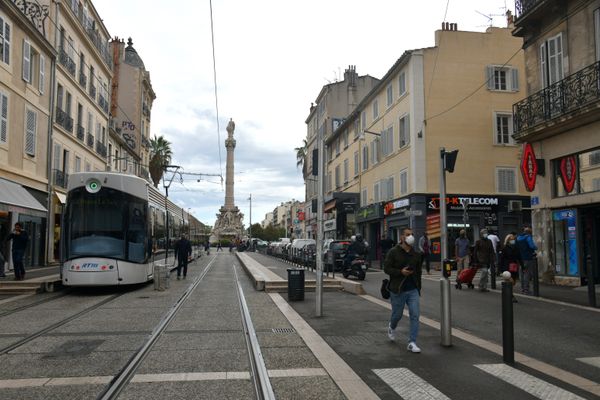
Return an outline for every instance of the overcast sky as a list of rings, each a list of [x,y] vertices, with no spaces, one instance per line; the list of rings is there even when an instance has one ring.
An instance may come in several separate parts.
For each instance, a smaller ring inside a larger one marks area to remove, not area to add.
[[[226,151],[223,143],[228,134],[225,129],[230,118],[235,121],[235,203],[245,215],[245,225],[249,222],[249,195],[252,194],[252,223],[260,222],[268,212],[281,203],[293,199],[304,201],[304,189],[301,171],[297,168],[294,148],[299,147],[306,136],[306,120],[310,107],[323,85],[343,79],[344,68],[355,64],[358,74],[381,78],[406,49],[434,46],[434,31],[440,28],[448,5],[446,21],[458,23],[458,30],[483,31],[490,25],[490,15],[494,26],[506,27],[505,7],[514,12],[514,1],[494,0],[426,0],[417,2],[381,0],[212,0],[213,9],[220,139],[217,128],[210,22],[210,4],[208,0],[94,0],[94,4],[111,35],[126,39],[132,37],[134,47],[145,63],[157,96],[152,109],[151,135],[162,135],[172,143],[173,164],[182,166],[185,173],[225,174]],[[169,191],[169,198],[184,208],[190,208],[193,215],[205,224],[213,225],[219,208],[224,204],[225,189],[216,176],[184,177],[183,183],[176,177]]]

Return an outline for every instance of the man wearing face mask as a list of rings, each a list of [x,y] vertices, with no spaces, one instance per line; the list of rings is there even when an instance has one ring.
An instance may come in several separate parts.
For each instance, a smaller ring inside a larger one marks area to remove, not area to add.
[[[494,248],[492,242],[488,238],[488,232],[485,228],[480,230],[481,238],[475,243],[474,253],[475,263],[477,263],[480,267],[481,274],[479,284],[479,290],[482,292],[488,292],[487,286],[490,266],[493,261],[494,263],[495,255]],[[495,277],[491,278],[495,280]]]
[[[414,251],[415,239],[410,228],[403,229],[399,244],[389,251],[385,259],[384,266],[384,272],[390,276],[389,288],[392,311],[388,329],[388,336],[390,340],[395,341],[396,337],[396,329],[398,324],[402,317],[404,306],[408,304],[410,324],[408,345],[407,350],[413,353],[420,353],[421,349],[416,345],[419,327],[419,300],[421,285],[421,255]]]

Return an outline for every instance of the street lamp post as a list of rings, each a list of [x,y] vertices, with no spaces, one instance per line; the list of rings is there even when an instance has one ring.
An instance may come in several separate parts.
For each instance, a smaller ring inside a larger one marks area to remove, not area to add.
[[[252,233],[251,229],[252,223],[252,195],[251,193],[248,199],[249,201],[249,232],[250,246],[252,246]]]
[[[170,165],[164,165],[165,175],[163,175],[163,186],[165,189],[165,199],[166,231],[166,235],[165,258],[165,264],[168,264],[169,240],[170,240],[169,233],[169,221],[168,198],[168,190],[180,166]],[[171,178],[167,185],[166,176],[166,172],[167,168],[176,168]]]

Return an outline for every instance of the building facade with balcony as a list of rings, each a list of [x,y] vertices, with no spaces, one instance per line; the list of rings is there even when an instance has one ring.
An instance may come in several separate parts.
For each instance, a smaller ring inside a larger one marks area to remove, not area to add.
[[[53,106],[54,121],[53,125],[52,144],[50,148],[52,168],[51,179],[54,193],[52,197],[50,221],[53,249],[49,249],[49,260],[58,260],[59,256],[61,215],[70,173],[84,171],[102,171],[106,169],[108,151],[109,99],[112,76],[112,63],[108,45],[109,33],[90,0],[70,0],[61,2],[45,1],[50,11],[50,36],[57,53]]]
[[[134,174],[150,181],[148,169],[150,154],[150,125],[152,104],[156,97],[150,78],[150,73],[145,68],[143,61],[134,48],[130,37],[126,46],[123,40],[115,38],[110,43],[113,56],[114,72],[111,102],[111,114],[109,156],[109,165],[112,170]]]
[[[48,240],[48,203],[50,190],[49,186],[49,159],[47,149],[49,144],[51,125],[51,71],[56,60],[56,54],[50,40],[49,31],[50,20],[48,8],[31,1],[0,0],[0,175],[0,240],[4,239],[13,228],[15,222],[21,222],[31,237],[24,260],[26,267],[42,265],[46,262],[46,252]],[[0,248],[12,269],[9,243],[1,242]]]
[[[375,86],[380,80],[368,75],[360,76],[356,73],[356,66],[350,66],[344,71],[344,80],[323,86],[314,104],[311,104],[309,115],[305,121],[307,125],[306,148],[306,158],[303,171],[305,184],[305,210],[304,233],[306,238],[315,238],[317,233],[316,204],[318,189],[316,176],[311,175],[313,164],[312,151],[318,149],[318,136],[322,135],[323,140],[330,136],[355,108],[358,104]],[[337,218],[336,214],[329,213],[328,218]]]
[[[524,65],[521,39],[512,37],[510,29],[490,27],[484,32],[458,31],[457,25],[444,23],[442,30],[435,31],[435,46],[406,51],[336,131],[327,138],[327,165],[326,192],[328,199],[348,192],[353,196],[324,205],[327,213],[330,207],[346,208],[345,220],[336,217],[335,235],[348,235],[348,226],[353,226],[370,244],[371,258],[380,258],[379,242],[386,234],[397,240],[402,227],[412,227],[418,239],[426,229],[432,242],[433,255],[440,255],[440,203],[447,208],[449,256],[454,255],[454,240],[461,228],[466,228],[471,241],[479,239],[479,230],[485,227],[497,232],[502,237],[529,221],[528,213],[520,210],[529,206],[529,198],[525,189],[518,179],[519,148],[512,138],[512,104],[525,96],[522,89]],[[447,198],[440,202],[440,147],[459,151],[454,173],[447,174]]]
[[[597,285],[600,280],[600,188],[600,1],[570,0],[517,0],[514,35],[524,40],[527,97],[513,105],[514,138],[524,145],[523,163],[524,167],[523,176],[532,193],[532,214],[534,237],[538,245],[538,265],[540,273],[549,272],[557,282],[572,285],[585,285],[591,276]]]

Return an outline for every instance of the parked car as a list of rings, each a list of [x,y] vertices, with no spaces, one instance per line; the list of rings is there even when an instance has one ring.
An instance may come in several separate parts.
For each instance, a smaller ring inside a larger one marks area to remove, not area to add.
[[[334,269],[334,266],[336,271],[341,271],[342,269],[346,252],[351,243],[351,240],[333,240],[327,243],[327,248],[326,253],[324,250],[324,262],[326,271],[330,271]]]
[[[309,244],[316,244],[316,241],[313,239],[294,239],[291,245],[290,250],[288,255],[291,261],[296,262],[303,262],[303,252],[305,247]]]

